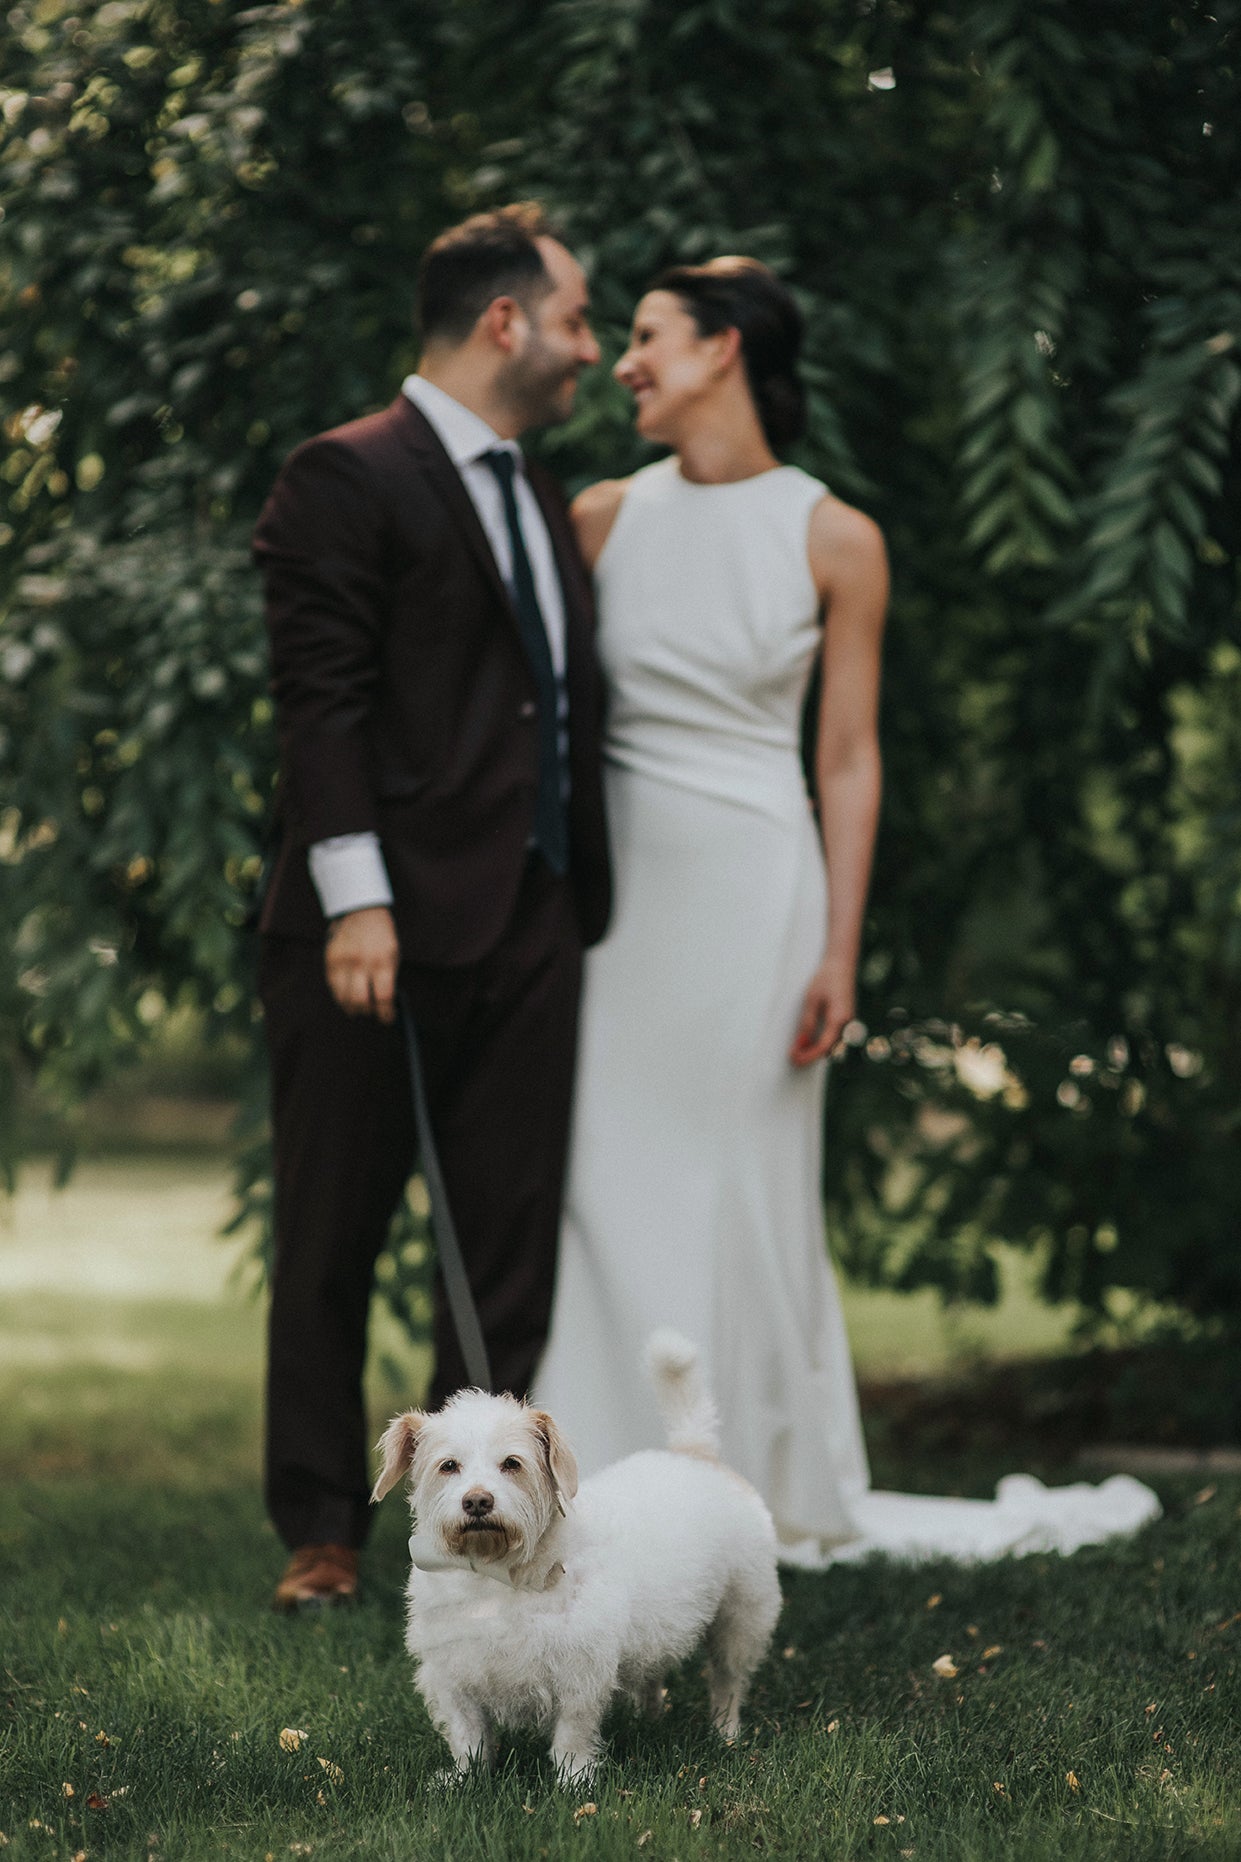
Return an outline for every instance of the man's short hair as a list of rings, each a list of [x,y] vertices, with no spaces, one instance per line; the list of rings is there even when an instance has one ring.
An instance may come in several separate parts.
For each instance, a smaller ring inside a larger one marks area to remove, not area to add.
[[[511,296],[527,311],[554,287],[536,242],[541,237],[556,237],[538,202],[527,201],[475,215],[441,233],[426,250],[420,263],[416,306],[418,322],[424,339],[460,344],[468,338],[481,314],[496,297]]]

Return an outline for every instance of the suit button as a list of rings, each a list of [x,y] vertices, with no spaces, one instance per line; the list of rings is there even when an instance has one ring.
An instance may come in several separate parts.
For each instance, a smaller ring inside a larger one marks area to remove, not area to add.
[[[521,704],[518,715],[522,719],[529,719],[534,717],[536,712],[536,706],[534,702],[527,700]]]

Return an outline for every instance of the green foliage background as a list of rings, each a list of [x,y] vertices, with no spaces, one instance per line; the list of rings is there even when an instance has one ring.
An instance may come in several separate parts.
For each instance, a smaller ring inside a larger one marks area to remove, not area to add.
[[[385,402],[415,358],[408,307],[417,252],[441,225],[476,206],[537,193],[559,214],[593,271],[601,334],[614,354],[636,293],[663,262],[744,249],[793,281],[808,313],[813,422],[799,459],[880,520],[896,570],[884,717],[888,793],[865,957],[862,1036],[830,1091],[827,1204],[837,1253],[859,1275],[985,1299],[994,1292],[993,1237],[1044,1248],[1048,1288],[1100,1309],[1120,1286],[1216,1321],[1241,1312],[1241,639],[1237,585],[1241,268],[1239,0],[982,0],[955,9],[909,0],[685,0],[675,8],[647,0],[315,0],[237,10],[217,0],[17,0],[0,51],[0,368],[6,411],[0,481],[0,932],[18,960],[0,979],[9,1166],[19,1070],[69,1108],[140,1050],[171,1004],[197,1003],[217,1036],[256,1047],[246,915],[257,873],[274,746],[248,532],[283,455],[305,435]],[[625,399],[601,369],[544,450],[572,486],[638,462]],[[242,1159],[249,1206],[262,1203],[262,1145]]]

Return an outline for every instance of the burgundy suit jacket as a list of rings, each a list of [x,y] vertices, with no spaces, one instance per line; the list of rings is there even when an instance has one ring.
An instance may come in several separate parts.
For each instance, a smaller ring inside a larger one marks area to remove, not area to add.
[[[280,761],[276,808],[277,850],[259,928],[277,935],[322,939],[325,919],[308,872],[307,847],[332,836],[367,830],[378,833],[394,894],[394,915],[403,955],[417,962],[454,965],[474,961],[497,943],[512,910],[531,839],[538,770],[535,688],[508,593],[462,477],[425,417],[402,393],[387,409],[309,440],[288,458],[258,522],[253,547],[264,577]],[[596,941],[606,925],[611,895],[600,769],[602,686],[594,649],[591,592],[562,496],[550,476],[531,464],[530,480],[547,522],[564,590],[570,762],[570,873],[584,942]]]

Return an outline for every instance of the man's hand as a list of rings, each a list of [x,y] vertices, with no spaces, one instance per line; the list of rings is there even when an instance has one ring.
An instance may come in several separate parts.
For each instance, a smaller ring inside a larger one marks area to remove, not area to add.
[[[338,1004],[349,1014],[375,1014],[381,1022],[390,1023],[395,1019],[395,986],[400,954],[394,921],[389,908],[377,905],[349,913],[332,922],[328,932],[325,954],[325,967],[327,983]]]

